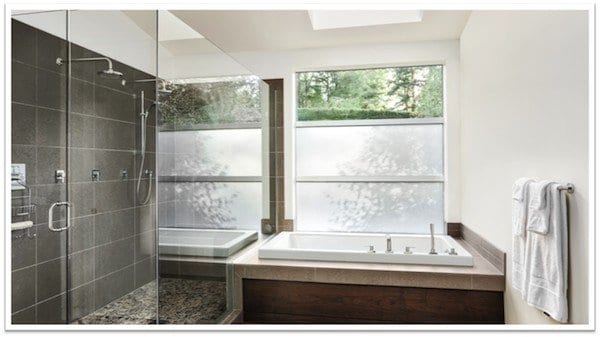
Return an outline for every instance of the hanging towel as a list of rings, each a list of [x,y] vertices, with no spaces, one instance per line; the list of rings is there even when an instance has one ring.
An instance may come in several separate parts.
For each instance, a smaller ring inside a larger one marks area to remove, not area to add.
[[[548,231],[548,225],[550,213],[549,200],[548,202],[550,191],[549,186],[552,182],[543,180],[545,181],[534,182],[529,185],[530,193],[529,192],[530,199],[527,214],[527,224],[526,229],[540,234],[546,234]]]
[[[566,196],[558,190],[558,184],[553,183],[548,187],[549,196],[546,200],[546,207],[550,209],[547,234],[540,234],[536,232],[527,231],[526,250],[527,258],[526,267],[528,274],[528,278],[526,290],[526,302],[530,305],[544,311],[551,317],[560,322],[567,322],[568,318],[567,286],[568,264],[568,236],[567,223]]]
[[[527,217],[527,213],[529,197],[529,186],[534,180],[527,178],[518,178],[513,185],[512,194],[512,219],[513,229],[512,246],[511,281],[512,287],[521,293],[521,297],[525,300],[525,286],[527,281],[525,269],[525,232]]]
[[[524,236],[526,226],[527,218],[528,196],[528,186],[534,180],[527,178],[518,178],[513,185],[512,194],[512,206],[513,204],[512,214],[513,232],[515,235]]]

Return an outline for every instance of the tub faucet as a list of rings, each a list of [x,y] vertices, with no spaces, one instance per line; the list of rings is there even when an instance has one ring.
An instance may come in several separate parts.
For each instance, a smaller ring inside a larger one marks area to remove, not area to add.
[[[430,238],[431,248],[429,254],[433,255],[437,255],[437,252],[435,251],[434,238],[434,224],[432,223],[430,223]]]
[[[391,235],[387,234],[386,236],[386,240],[387,244],[386,253],[393,253],[392,246],[392,240]]]

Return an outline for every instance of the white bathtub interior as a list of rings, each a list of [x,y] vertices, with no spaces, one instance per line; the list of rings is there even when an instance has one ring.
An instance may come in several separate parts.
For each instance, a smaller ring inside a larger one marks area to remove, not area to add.
[[[160,254],[187,256],[212,257],[228,257],[258,239],[258,234],[256,231],[240,230],[225,230],[203,229],[179,228],[159,228],[159,250]]]
[[[259,258],[266,259],[314,260],[325,261],[415,264],[461,266],[473,266],[473,256],[449,235],[434,235],[434,247],[437,254],[430,254],[431,246],[430,235],[394,234],[390,235],[392,248],[392,252],[387,252],[387,241],[385,234],[353,233],[289,232],[283,232],[259,247]]]

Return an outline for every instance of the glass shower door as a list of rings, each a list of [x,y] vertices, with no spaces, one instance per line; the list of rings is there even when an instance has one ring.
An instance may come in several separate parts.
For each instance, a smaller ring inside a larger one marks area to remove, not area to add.
[[[156,11],[20,11],[12,13],[12,148],[13,180],[11,213],[14,230],[12,234],[11,312],[13,324],[151,324],[157,322],[156,247],[155,114],[157,41],[156,36]]]
[[[152,112],[156,88],[156,11],[108,11],[78,10],[69,12],[68,28],[69,32],[68,48],[54,66],[68,74],[68,91],[67,122],[68,134],[67,153],[68,198],[71,216],[68,243],[69,264],[68,279],[69,298],[68,303],[69,322],[80,324],[152,324],[156,322],[157,301],[156,286],[156,243],[155,164],[154,155],[155,119]]]
[[[57,55],[65,55],[67,33],[67,11],[13,11],[11,24],[12,32],[12,82],[11,99],[12,139],[11,160],[12,166],[11,203],[11,220],[13,227],[11,238],[12,267],[11,280],[12,288],[11,323],[16,324],[65,324],[68,320],[68,295],[67,232],[59,229],[65,227],[66,205],[60,204],[68,200],[64,174],[66,170],[66,121],[67,83],[66,71],[57,68],[55,62]]]

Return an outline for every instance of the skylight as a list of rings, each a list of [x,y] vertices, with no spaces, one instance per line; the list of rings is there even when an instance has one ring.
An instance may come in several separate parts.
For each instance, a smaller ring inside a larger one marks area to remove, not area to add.
[[[367,11],[363,10],[312,10],[308,12],[314,30],[334,29],[356,27],[373,26],[391,24],[407,23],[422,22],[423,11],[415,10]]]

